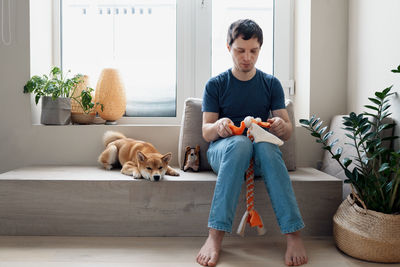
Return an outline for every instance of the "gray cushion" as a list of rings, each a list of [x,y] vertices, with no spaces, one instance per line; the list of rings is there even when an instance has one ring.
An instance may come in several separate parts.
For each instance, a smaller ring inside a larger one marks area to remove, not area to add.
[[[184,159],[186,146],[195,147],[196,145],[200,145],[200,170],[212,170],[207,159],[206,153],[209,143],[204,140],[202,136],[202,113],[201,109],[202,103],[202,99],[196,98],[188,98],[185,102],[181,126],[179,142],[178,155],[179,165],[182,169]],[[284,145],[280,147],[288,171],[295,170],[296,166],[295,157],[295,132],[290,139],[291,140],[286,141]],[[287,99],[285,103],[290,119],[294,126],[294,110],[292,101]]]
[[[295,129],[294,106],[292,101],[288,99],[287,98],[285,102],[287,113],[288,111],[289,118],[292,123],[293,127],[293,131],[291,136],[289,140],[285,141],[284,145],[281,146],[280,149],[281,150],[283,159],[288,170],[289,171],[294,171],[296,168],[296,160],[295,145],[296,147]]]
[[[185,150],[186,146],[194,147],[199,144],[200,148],[200,166],[199,171],[210,170],[212,169],[208,162],[206,153],[208,149],[209,143],[204,140],[202,136],[202,113],[201,109],[202,105],[202,99],[196,98],[189,98],[185,100],[180,132],[178,154],[179,165],[182,170],[183,167],[185,154]]]

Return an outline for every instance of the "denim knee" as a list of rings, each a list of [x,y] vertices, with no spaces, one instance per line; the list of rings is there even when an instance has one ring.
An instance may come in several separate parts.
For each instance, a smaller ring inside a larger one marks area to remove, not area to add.
[[[239,157],[243,159],[244,160],[248,160],[249,162],[253,155],[253,143],[246,137],[242,135],[237,135],[239,136],[233,136],[227,139],[227,143],[225,149],[225,156],[228,157]]]
[[[277,145],[265,142],[261,142],[259,143],[255,143],[254,146],[256,160],[265,160],[272,161],[278,159],[282,157],[282,153]]]

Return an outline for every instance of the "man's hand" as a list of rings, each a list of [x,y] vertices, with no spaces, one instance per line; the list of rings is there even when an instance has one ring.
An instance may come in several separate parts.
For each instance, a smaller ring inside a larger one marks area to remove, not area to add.
[[[283,137],[287,135],[287,133],[288,129],[287,124],[282,118],[278,117],[274,117],[268,120],[269,123],[271,123],[270,132],[278,137],[282,138]]]
[[[223,138],[225,138],[231,136],[232,136],[232,132],[228,125],[229,124],[233,124],[233,122],[228,118],[222,118],[218,120],[215,123],[218,135]]]

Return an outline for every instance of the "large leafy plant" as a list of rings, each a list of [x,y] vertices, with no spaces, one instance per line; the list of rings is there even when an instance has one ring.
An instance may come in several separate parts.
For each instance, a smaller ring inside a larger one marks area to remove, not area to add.
[[[85,114],[93,113],[95,109],[99,104],[103,111],[103,104],[93,102],[91,93],[95,90],[93,88],[87,87],[84,91],[83,89],[78,97],[74,97],[74,93],[79,83],[83,82],[82,77],[84,75],[78,74],[71,78],[67,78],[67,75],[64,75],[59,67],[55,66],[50,71],[49,75],[43,75],[42,77],[35,75],[28,81],[24,87],[24,93],[35,93],[35,103],[38,104],[39,99],[43,96],[51,96],[53,100],[59,97],[69,97],[78,103],[82,108]]]
[[[67,75],[63,75],[63,74],[60,68],[55,66],[50,71],[49,75],[43,75],[42,77],[35,75],[28,81],[24,87],[24,93],[35,93],[35,103],[38,104],[39,100],[43,96],[51,96],[53,100],[60,97],[70,97],[72,94],[78,83],[80,83],[82,75],[78,74],[71,78],[67,78]]]
[[[382,91],[375,92],[375,97],[370,97],[371,104],[363,106],[371,111],[358,114],[352,112],[347,116],[343,116],[343,129],[347,131],[346,135],[351,141],[345,144],[355,148],[356,154],[351,158],[347,158],[341,159],[343,148],[336,146],[338,139],[331,140],[333,131],[326,132],[328,126],[322,127],[323,122],[314,115],[309,120],[303,119],[299,120],[302,126],[309,130],[312,136],[316,137],[316,142],[321,143],[324,150],[327,150],[343,169],[347,178],[344,182],[351,184],[354,190],[355,197],[359,200],[360,204],[364,205],[369,209],[389,214],[400,214],[400,151],[395,151],[391,148],[387,148],[384,143],[398,138],[398,136],[391,135],[385,137],[383,134],[386,129],[390,129],[394,127],[395,123],[385,123],[384,119],[391,115],[389,111],[390,106],[389,101],[389,97],[395,93],[390,93],[392,85]],[[391,71],[395,73],[400,73],[400,64],[397,69]],[[353,169],[348,168],[355,165]]]

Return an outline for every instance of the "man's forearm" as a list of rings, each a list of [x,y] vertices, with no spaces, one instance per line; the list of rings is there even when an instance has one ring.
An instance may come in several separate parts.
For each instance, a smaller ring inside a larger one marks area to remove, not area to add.
[[[285,122],[285,124],[286,130],[284,134],[281,138],[284,142],[285,141],[289,140],[293,131],[292,125],[291,122]]]
[[[215,123],[207,123],[203,125],[202,129],[203,137],[206,140],[204,141],[210,142],[215,140],[219,138],[219,136],[217,130],[217,124]]]

